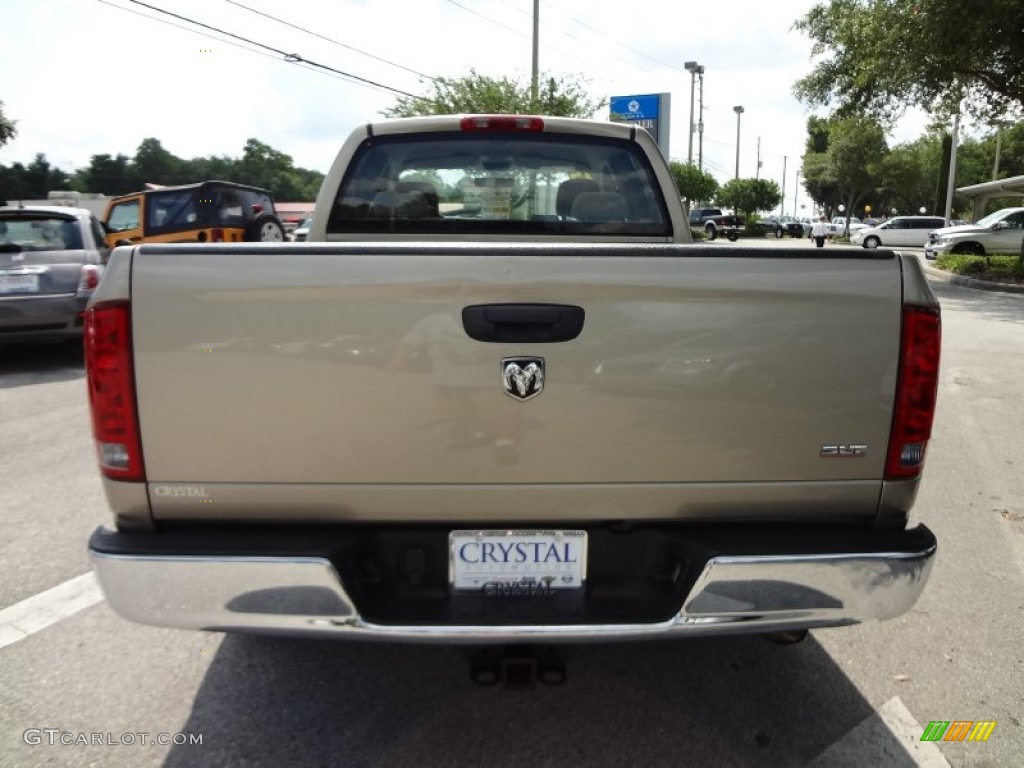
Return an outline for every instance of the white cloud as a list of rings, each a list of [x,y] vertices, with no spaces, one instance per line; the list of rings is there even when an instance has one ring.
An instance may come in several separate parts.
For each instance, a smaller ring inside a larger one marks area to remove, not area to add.
[[[258,54],[113,7],[120,6],[176,24],[188,25],[125,0],[35,0],[6,9],[0,51],[5,115],[18,121],[18,138],[0,150],[0,163],[29,162],[39,151],[64,170],[86,166],[94,153],[133,155],[141,140],[152,135],[177,156],[240,155],[246,139],[253,136],[292,156],[297,164],[326,172],[339,145],[355,124],[375,119],[395,101],[393,94],[314,71],[267,51]],[[790,26],[814,4],[811,0],[779,0],[770,4],[736,1],[702,9],[666,0],[633,0],[628,4],[546,0],[541,3],[540,66],[545,72],[582,74],[595,97],[658,92],[672,93],[672,156],[686,159],[690,79],[681,64],[690,59],[705,64],[704,162],[722,181],[732,177],[735,162],[736,122],[733,105],[745,106],[741,122],[741,176],[754,175],[760,136],[763,176],[781,181],[783,157],[787,157],[787,200],[803,150],[807,113],[792,94],[793,82],[809,70],[810,43]],[[456,76],[474,68],[486,74],[528,77],[531,61],[532,0],[236,0],[146,0],[150,4],[394,88],[417,93],[423,86],[415,73]],[[244,9],[243,4],[349,46],[337,45]],[[922,116],[902,128],[913,139],[913,126]]]

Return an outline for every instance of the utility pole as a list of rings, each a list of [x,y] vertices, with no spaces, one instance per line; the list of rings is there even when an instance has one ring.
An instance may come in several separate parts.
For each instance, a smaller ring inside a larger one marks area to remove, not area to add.
[[[539,45],[539,0],[534,0],[533,7],[533,29],[532,52],[532,64],[531,97],[535,104],[538,97]]]
[[[800,169],[796,170],[796,179],[795,184],[794,195],[793,216],[796,217],[798,216],[797,200],[798,200],[799,187]]]
[[[736,148],[735,178],[738,179],[739,175],[740,153],[740,120],[741,116],[744,111],[744,106],[739,105],[732,107],[737,116]]]
[[[956,174],[956,160],[958,144],[959,116],[959,108],[954,117],[950,155],[950,160],[945,210],[946,227],[950,226]]]
[[[698,70],[699,88],[698,138],[698,165],[700,170],[703,171],[703,134],[704,130],[703,113],[703,75],[705,71],[705,67],[701,65]]]
[[[695,61],[688,61],[684,63],[684,69],[691,73],[691,88],[690,111],[688,150],[688,164],[692,164],[693,148],[693,135],[695,130],[694,117],[694,100],[695,82],[698,72],[703,72],[703,67]]]
[[[1001,138],[1002,126],[997,123],[996,132],[997,143],[996,145],[994,166],[992,178],[993,181],[998,180],[1000,154],[1001,148]]]
[[[761,149],[761,137],[757,137],[757,162],[755,178],[759,180],[759,172],[762,165],[760,147]]]
[[[786,184],[787,166],[788,156],[784,156],[783,174],[781,196],[782,198],[780,211],[780,215],[785,216],[785,194]]]

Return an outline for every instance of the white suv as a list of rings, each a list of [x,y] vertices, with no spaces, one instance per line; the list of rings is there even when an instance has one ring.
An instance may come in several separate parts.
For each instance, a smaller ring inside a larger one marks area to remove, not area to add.
[[[851,234],[851,243],[861,245],[866,248],[889,247],[924,247],[928,240],[928,232],[945,226],[945,218],[933,216],[898,216],[874,226],[860,229]]]

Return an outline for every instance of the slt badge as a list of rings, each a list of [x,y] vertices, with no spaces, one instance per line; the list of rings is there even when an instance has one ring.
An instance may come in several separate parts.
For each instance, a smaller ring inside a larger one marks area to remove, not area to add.
[[[501,363],[501,376],[503,389],[507,395],[517,400],[524,401],[534,398],[542,392],[544,385],[544,359],[537,357],[527,358],[502,358]]]

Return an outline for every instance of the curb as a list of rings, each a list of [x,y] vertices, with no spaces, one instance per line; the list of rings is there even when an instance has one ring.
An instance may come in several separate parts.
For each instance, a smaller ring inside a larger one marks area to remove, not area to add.
[[[992,282],[954,274],[943,271],[931,266],[922,257],[921,261],[924,271],[929,275],[945,282],[979,290],[1017,294],[1024,294],[1024,285]]]

